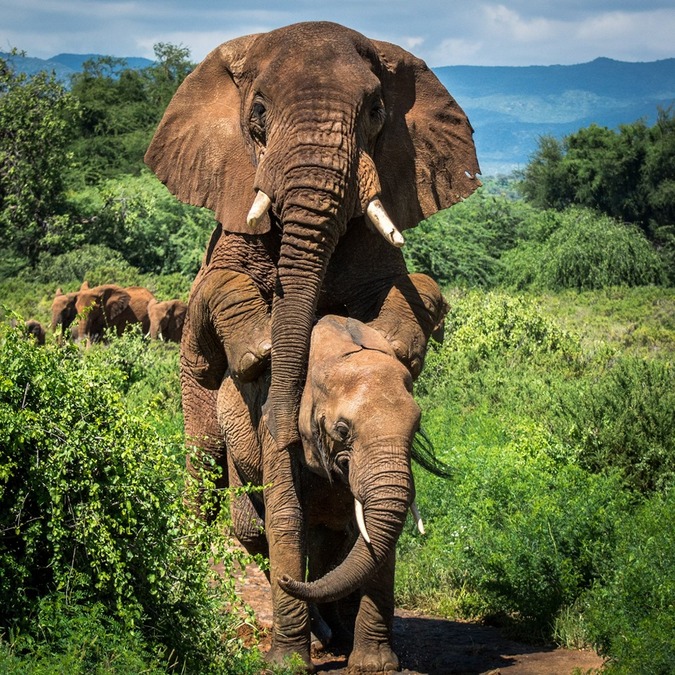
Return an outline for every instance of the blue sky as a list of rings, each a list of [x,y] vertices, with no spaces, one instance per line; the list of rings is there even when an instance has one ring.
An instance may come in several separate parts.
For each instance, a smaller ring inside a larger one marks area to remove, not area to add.
[[[136,56],[153,57],[153,44],[163,41],[189,48],[192,60],[199,61],[213,48],[232,37],[269,30],[298,21],[327,20],[342,23],[370,37],[400,44],[434,67],[446,65],[539,65],[584,63],[601,56],[627,61],[651,61],[675,56],[675,0],[512,0],[508,2],[441,0],[341,0],[329,3],[312,0],[267,0],[243,2],[231,0],[0,0],[0,52],[16,48],[43,59],[63,52],[104,54],[121,57]]]

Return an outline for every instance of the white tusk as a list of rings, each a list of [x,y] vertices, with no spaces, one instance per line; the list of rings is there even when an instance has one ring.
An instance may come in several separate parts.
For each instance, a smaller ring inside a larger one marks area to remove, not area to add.
[[[387,214],[380,200],[374,198],[367,206],[366,212],[370,220],[377,230],[381,233],[383,237],[393,245],[399,248],[403,246],[405,241],[400,231],[395,226]]]
[[[416,522],[416,524],[419,530],[420,534],[425,535],[425,531],[423,522],[420,513],[416,504],[417,503],[413,501],[410,507],[411,512]]]
[[[271,205],[271,199],[261,190],[259,190],[256,195],[255,199],[249,212],[247,218],[247,223],[249,227],[256,227],[269,209]]]
[[[358,526],[361,534],[366,543],[370,543],[370,538],[367,532],[364,516],[363,506],[359,500],[355,498],[355,513]]]

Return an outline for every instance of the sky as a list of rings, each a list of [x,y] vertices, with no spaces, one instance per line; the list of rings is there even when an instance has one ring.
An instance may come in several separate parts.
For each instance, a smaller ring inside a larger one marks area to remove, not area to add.
[[[60,53],[99,54],[120,57],[140,56],[154,59],[153,45],[162,42],[189,48],[191,60],[197,62],[220,43],[241,35],[264,32],[295,22],[323,20],[341,23],[371,38],[396,43],[425,60],[430,67],[450,65],[520,66],[585,63],[601,56],[623,61],[650,61],[675,57],[675,0],[512,0],[502,3],[489,0],[311,0],[115,0],[0,0],[0,51],[23,50],[31,57],[48,58]]]

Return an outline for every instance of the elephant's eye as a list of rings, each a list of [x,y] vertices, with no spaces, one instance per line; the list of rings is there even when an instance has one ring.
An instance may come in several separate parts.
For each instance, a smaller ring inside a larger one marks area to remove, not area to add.
[[[386,116],[386,112],[384,104],[381,98],[376,98],[373,102],[371,106],[370,113],[371,121],[374,127],[379,131],[383,125],[385,121]]]
[[[263,103],[257,100],[253,105],[251,110],[250,121],[251,134],[256,141],[264,145],[266,142],[266,122],[267,112]]]
[[[344,421],[342,420],[337,422],[335,426],[335,430],[338,436],[343,442],[347,441],[350,435],[350,426]]]

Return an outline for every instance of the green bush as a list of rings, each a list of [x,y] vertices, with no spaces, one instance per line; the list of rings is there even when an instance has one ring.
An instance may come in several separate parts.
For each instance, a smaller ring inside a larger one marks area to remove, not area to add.
[[[552,289],[556,290],[569,288],[581,290],[596,289],[619,285],[634,286],[666,283],[666,277],[664,267],[658,254],[639,229],[586,209],[570,208],[560,213],[551,212],[558,226],[543,237],[540,229],[528,233],[519,244],[504,254],[501,281],[508,286],[522,289],[528,287]]]
[[[247,657],[236,635],[243,620],[233,588],[237,557],[222,534],[228,523],[209,529],[183,507],[185,479],[181,434],[160,437],[152,420],[153,406],[135,410],[124,401],[142,381],[141,337],[128,336],[103,356],[103,348],[82,354],[75,345],[38,347],[18,330],[2,324],[0,334],[0,633],[29,635],[33,641],[47,640],[56,653],[62,648],[63,636],[39,634],[45,598],[61,597],[67,606],[102,607],[119,632],[127,630],[141,636],[149,650],[188,672],[246,672],[257,651]],[[224,560],[224,576],[216,583],[209,563],[212,555]],[[159,354],[148,354],[149,365]]]
[[[607,672],[629,675],[667,675],[675,672],[675,548],[675,490],[670,490],[666,494],[653,496],[618,529],[620,538],[614,554],[607,560],[603,577],[587,596],[588,606],[585,617],[592,637],[601,654],[608,657]]]
[[[443,286],[451,284],[462,286],[486,288],[494,286],[498,277],[501,253],[514,245],[523,221],[532,216],[533,210],[522,202],[487,194],[483,189],[479,189],[473,196],[449,209],[438,212],[405,234],[406,244],[403,250],[410,271],[427,273]]]
[[[559,434],[576,455],[579,462],[592,471],[620,469],[630,487],[643,492],[663,489],[675,483],[675,370],[670,362],[625,356],[612,359],[605,370],[597,370],[591,380],[587,378],[562,394],[555,408],[557,415],[555,422]]]
[[[534,424],[508,428],[490,417],[489,411],[484,411],[483,429],[475,429],[450,449],[439,439],[441,459],[455,469],[454,479],[444,482],[420,475],[416,479],[419,506],[425,518],[428,535],[423,545],[407,533],[402,537],[398,581],[398,596],[401,601],[419,605],[415,598],[442,611],[465,617],[500,617],[530,636],[550,637],[559,614],[574,603],[599,575],[600,563],[612,550],[617,519],[626,511],[627,501],[616,478],[589,474],[577,466],[551,460],[548,435]],[[454,599],[449,604],[446,589],[451,588]],[[481,445],[489,439],[491,433],[491,446]]]

